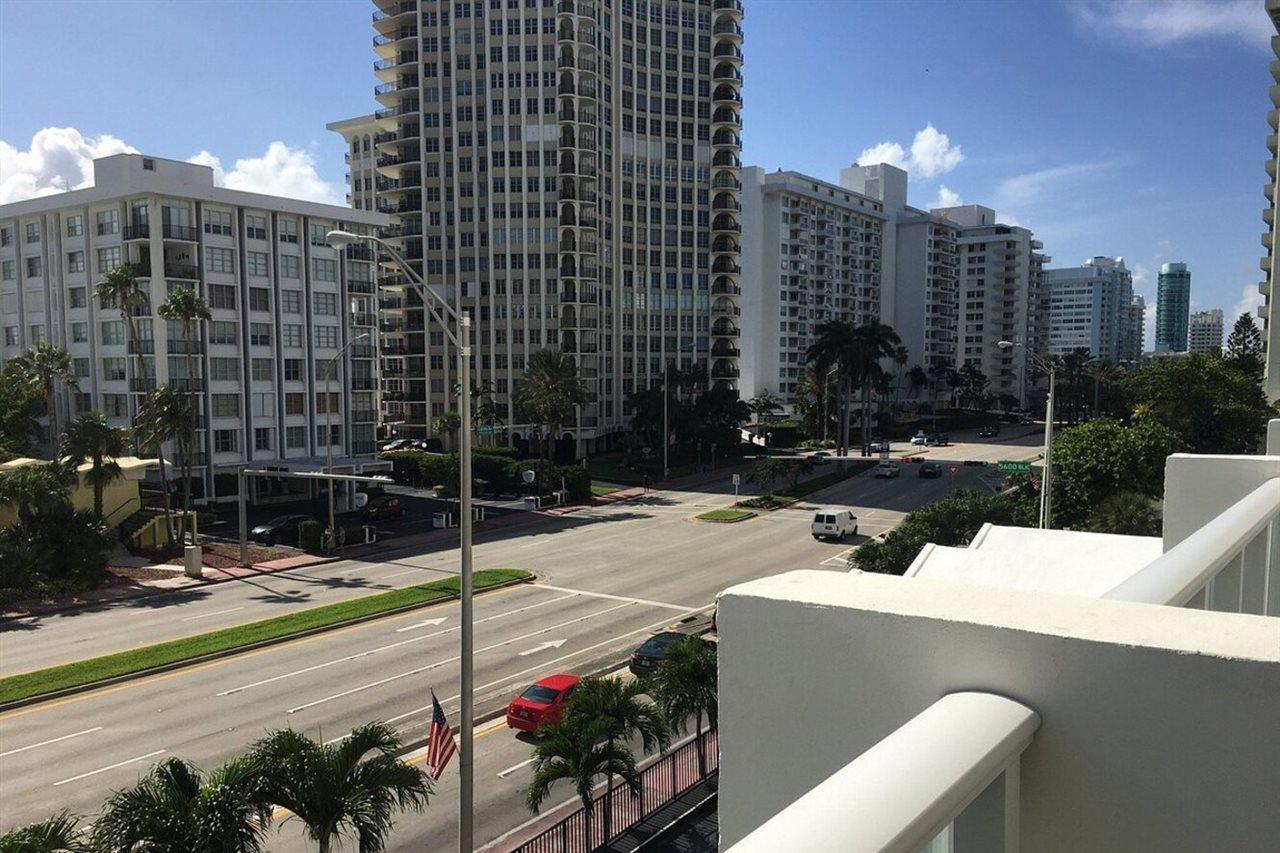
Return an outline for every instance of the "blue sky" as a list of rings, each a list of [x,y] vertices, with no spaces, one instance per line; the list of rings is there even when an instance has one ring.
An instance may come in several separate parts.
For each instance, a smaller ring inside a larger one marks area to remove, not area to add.
[[[1182,259],[1193,269],[1193,303],[1234,314],[1256,301],[1266,149],[1271,27],[1260,0],[1152,0],[1142,3],[886,2],[842,0],[747,0],[744,163],[803,171],[831,180],[866,151],[899,159],[912,169],[912,202],[927,207],[942,198],[989,205],[1041,236],[1056,265],[1072,265],[1093,254],[1124,255],[1150,303],[1160,262]],[[276,0],[270,3],[139,0],[0,0],[0,200],[83,183],[86,159],[128,146],[161,156],[215,163],[227,185],[341,199],[342,145],[325,122],[372,110],[371,5],[363,0]]]

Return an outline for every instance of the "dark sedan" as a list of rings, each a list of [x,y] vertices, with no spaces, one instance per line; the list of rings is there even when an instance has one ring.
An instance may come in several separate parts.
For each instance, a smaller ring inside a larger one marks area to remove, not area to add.
[[[254,527],[248,534],[248,538],[254,541],[269,545],[282,544],[297,548],[299,541],[299,526],[304,522],[314,520],[308,515],[283,515],[272,519],[265,523]]]
[[[943,472],[940,464],[935,462],[927,462],[922,464],[918,472],[918,478],[936,478],[941,477]]]
[[[648,674],[666,659],[674,645],[685,639],[689,639],[706,644],[705,640],[691,635],[667,631],[652,636],[648,639],[632,654],[629,665],[630,672],[636,676],[643,676]]]

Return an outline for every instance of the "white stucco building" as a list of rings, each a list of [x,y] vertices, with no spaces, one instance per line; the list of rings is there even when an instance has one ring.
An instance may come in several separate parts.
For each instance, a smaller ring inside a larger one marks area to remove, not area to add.
[[[327,123],[326,128],[341,135],[349,148],[343,157],[346,164],[347,202],[353,208],[363,210],[377,210],[376,193],[378,181],[376,166],[379,153],[377,142],[382,131],[382,126],[373,114]]]
[[[1222,309],[1212,309],[1206,311],[1194,312],[1190,315],[1188,325],[1188,352],[1206,354],[1216,349],[1221,350],[1224,342],[1224,318]]]
[[[1048,353],[1053,356],[1062,356],[1078,349],[1088,349],[1091,358],[1102,359],[1110,363],[1137,362],[1141,350],[1133,351],[1132,275],[1121,257],[1096,256],[1075,267],[1047,269],[1044,274],[1048,303]]]
[[[375,266],[367,249],[352,247],[342,254],[325,244],[325,234],[333,228],[368,230],[387,223],[379,213],[216,187],[210,167],[134,154],[121,154],[94,160],[94,187],[3,205],[0,214],[0,363],[45,339],[69,350],[79,382],[73,392],[57,388],[56,403],[62,422],[81,412],[103,411],[115,425],[128,426],[147,391],[164,384],[199,393],[200,417],[195,493],[206,499],[235,499],[235,468],[247,462],[303,470],[320,468],[330,445],[337,470],[356,472],[382,466],[373,455],[377,414]],[[93,289],[107,271],[122,264],[130,268],[147,300],[135,313],[139,341],[128,341],[121,310],[95,299]],[[206,299],[213,317],[192,337],[157,314],[169,293],[186,286]],[[328,363],[362,333],[369,336],[346,349],[331,387],[325,381]],[[262,482],[262,498],[282,485]]]

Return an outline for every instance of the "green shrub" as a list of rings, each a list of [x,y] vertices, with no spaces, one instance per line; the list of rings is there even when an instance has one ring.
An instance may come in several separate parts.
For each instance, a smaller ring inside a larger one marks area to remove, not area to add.
[[[765,429],[769,435],[768,442],[770,447],[793,447],[804,438],[805,430],[801,425],[793,421],[780,421],[769,424]]]
[[[591,497],[591,479],[590,472],[581,465],[560,466],[557,470],[558,477],[562,477],[568,494],[568,500],[575,501],[585,500]]]
[[[393,466],[391,475],[396,484],[416,487],[422,487],[422,473],[419,461],[426,455],[423,451],[410,450],[408,451],[396,451],[382,454],[382,458],[391,461]]]
[[[299,538],[298,547],[305,551],[312,553],[318,553],[322,550],[324,526],[320,522],[313,520],[303,521],[299,526]]]
[[[112,538],[103,524],[88,510],[75,511],[68,503],[53,506],[35,516],[29,528],[16,523],[0,532],[0,603],[61,594],[96,587],[107,578],[107,556],[111,548]]]
[[[473,445],[473,465],[476,456],[488,456],[499,457],[509,459],[517,459],[521,458],[520,452],[515,448],[503,446],[489,446]]]
[[[456,454],[431,454],[423,453],[419,460],[419,468],[423,487],[441,486],[446,493],[457,494],[458,468],[458,462]]]

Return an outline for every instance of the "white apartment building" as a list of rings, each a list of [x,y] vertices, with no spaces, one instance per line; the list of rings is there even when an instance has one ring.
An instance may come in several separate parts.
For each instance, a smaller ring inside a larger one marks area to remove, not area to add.
[[[1145,334],[1145,322],[1146,304],[1144,298],[1137,294],[1133,294],[1127,310],[1127,320],[1125,326],[1125,334],[1121,342],[1121,351],[1126,354],[1126,359],[1136,364],[1141,362],[1146,351],[1144,338]]]
[[[1079,349],[1087,350],[1091,357],[1115,364],[1125,361],[1136,362],[1141,354],[1132,350],[1134,334],[1130,326],[1133,316],[1132,275],[1121,257],[1094,256],[1076,267],[1048,269],[1043,272],[1048,294],[1048,353],[1060,357]]]
[[[743,312],[740,394],[745,400],[769,390],[790,410],[799,382],[807,368],[805,353],[815,339],[814,328],[823,321],[838,320],[861,324],[880,317],[882,288],[881,261],[885,219],[880,201],[796,172],[765,173],[759,166],[743,168],[743,235],[741,301]],[[725,347],[727,342],[717,341],[715,347]]]
[[[988,378],[990,395],[1014,397],[1022,408],[1030,405],[1035,394],[1036,372],[1032,364],[1033,356],[1043,357],[1047,351],[1047,306],[1043,268],[1049,258],[1039,252],[1044,247],[1027,228],[997,223],[994,210],[977,204],[935,209],[932,213],[950,220],[959,226],[960,274],[960,307],[956,367],[973,364]],[[1002,340],[1018,345],[1011,349],[1000,348]]]
[[[354,473],[384,466],[373,456],[378,404],[374,333],[376,274],[372,257],[355,249],[342,254],[326,245],[325,234],[334,227],[364,231],[386,225],[387,217],[377,213],[216,187],[209,167],[134,154],[121,154],[94,160],[95,186],[0,206],[0,361],[13,358],[38,341],[48,340],[70,351],[79,383],[72,394],[58,389],[56,402],[62,421],[81,412],[103,411],[115,425],[128,426],[146,392],[164,383],[200,394],[196,494],[209,501],[236,498],[235,469],[248,462],[297,470],[318,470],[331,449],[336,470]],[[92,293],[105,272],[121,264],[129,266],[147,299],[136,313],[138,342],[127,341],[121,309],[100,303]],[[169,293],[181,287],[193,289],[206,299],[213,317],[191,338],[156,312]],[[284,487],[262,481],[257,498],[270,498]],[[337,358],[338,371],[331,384],[326,369]]]
[[[1221,350],[1223,346],[1224,320],[1223,311],[1219,309],[1212,309],[1207,311],[1195,312],[1190,315],[1188,326],[1188,352],[1207,354],[1214,350]]]
[[[373,141],[383,129],[373,114],[348,119],[332,122],[326,125],[327,129],[340,134],[348,145],[344,160],[347,165],[346,180],[348,189],[347,202],[351,207],[361,210],[376,210],[376,187],[378,180],[376,165],[379,153]]]

